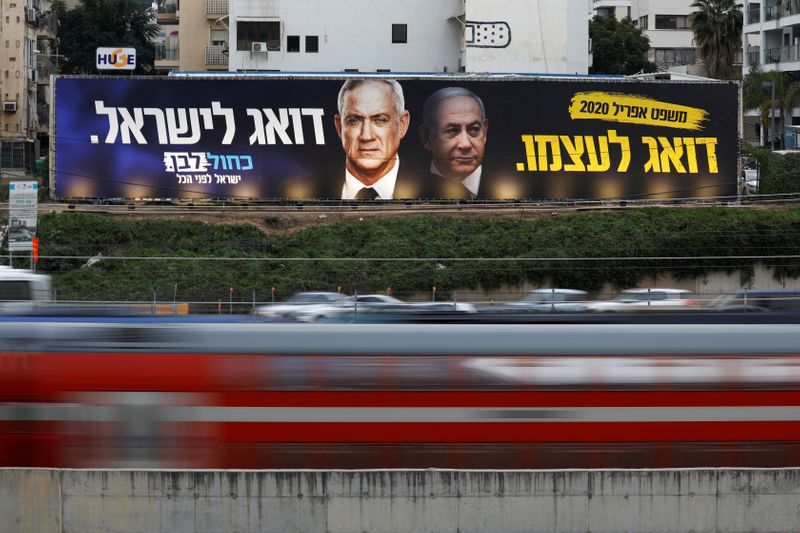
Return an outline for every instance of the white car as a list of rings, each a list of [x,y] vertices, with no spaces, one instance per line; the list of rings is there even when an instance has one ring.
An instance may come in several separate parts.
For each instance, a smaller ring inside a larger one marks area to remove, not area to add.
[[[663,311],[688,309],[699,304],[696,300],[691,299],[691,292],[683,289],[657,288],[639,288],[624,290],[616,299],[608,301],[600,301],[589,303],[588,312],[623,312],[646,311]]]
[[[354,298],[335,292],[301,292],[295,294],[282,303],[257,307],[255,313],[259,315],[305,322],[310,322],[327,319],[334,318],[346,313],[352,313],[354,308]]]
[[[388,295],[372,294],[368,295],[359,295],[355,297],[357,303],[356,308],[356,312],[423,312],[438,312],[475,313],[476,309],[474,305],[470,303],[441,301],[437,302],[407,302]]]

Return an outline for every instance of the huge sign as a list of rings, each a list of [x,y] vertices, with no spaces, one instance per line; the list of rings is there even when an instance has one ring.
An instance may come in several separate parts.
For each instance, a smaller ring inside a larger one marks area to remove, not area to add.
[[[135,70],[136,64],[136,48],[98,47],[96,50],[96,68],[99,70]]]
[[[268,76],[211,78],[57,78],[54,194],[59,198],[356,199],[444,198],[505,199],[653,199],[736,195],[738,87],[735,83],[655,81],[598,78],[458,77],[341,78]]]
[[[29,251],[33,250],[32,241],[36,237],[37,225],[38,186],[37,182],[24,181],[22,182],[9,182],[9,251]]]

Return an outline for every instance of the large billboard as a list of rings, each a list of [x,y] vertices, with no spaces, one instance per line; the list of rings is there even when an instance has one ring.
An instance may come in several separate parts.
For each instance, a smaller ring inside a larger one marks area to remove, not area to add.
[[[419,199],[458,198],[482,200],[549,199],[655,199],[735,195],[738,149],[738,85],[718,82],[639,81],[620,78],[471,77],[445,76],[351,77],[310,76],[122,78],[118,77],[58,77],[56,83],[54,195],[59,198],[258,199]]]

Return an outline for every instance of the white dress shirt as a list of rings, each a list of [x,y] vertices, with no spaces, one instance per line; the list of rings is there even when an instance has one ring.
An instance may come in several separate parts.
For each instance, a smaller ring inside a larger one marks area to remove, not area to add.
[[[478,196],[482,171],[482,165],[480,165],[469,175],[460,181],[451,179],[443,175],[432,161],[430,169],[430,172],[445,179],[459,183],[466,187],[472,195],[474,197]]]
[[[393,199],[393,194],[399,168],[399,158],[396,158],[393,166],[388,173],[383,176],[375,183],[371,186],[378,194],[377,199]],[[354,199],[361,189],[365,187],[365,184],[359,180],[346,169],[346,176],[342,191],[342,199],[350,200]]]

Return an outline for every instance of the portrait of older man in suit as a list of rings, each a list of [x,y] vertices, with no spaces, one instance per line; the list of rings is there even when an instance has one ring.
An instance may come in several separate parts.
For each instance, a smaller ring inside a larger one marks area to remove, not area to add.
[[[446,87],[431,94],[425,101],[423,107],[423,123],[420,127],[420,136],[422,144],[431,154],[430,177],[426,188],[431,196],[445,198],[473,198],[487,196],[486,188],[482,180],[482,167],[489,124],[483,102],[475,93],[463,87]]]
[[[410,116],[405,107],[403,92],[399,83],[395,80],[370,79],[366,80],[347,80],[340,89],[338,97],[338,113],[334,116],[336,132],[341,141],[346,158],[344,182],[339,190],[342,199],[389,199],[414,197],[418,192],[405,179],[400,172],[399,147],[409,128]]]

